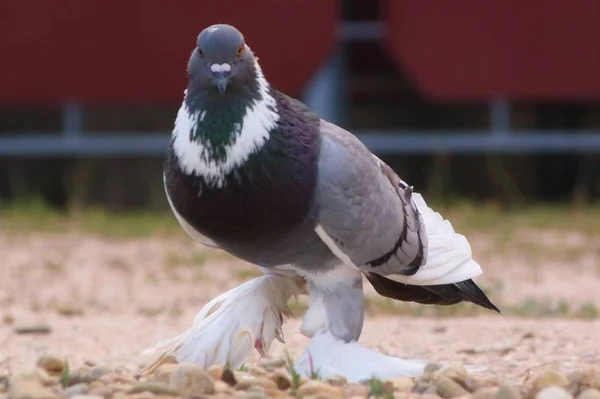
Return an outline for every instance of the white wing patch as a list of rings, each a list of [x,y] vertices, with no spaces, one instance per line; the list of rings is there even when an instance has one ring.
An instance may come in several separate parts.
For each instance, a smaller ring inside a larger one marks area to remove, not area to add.
[[[333,239],[328,235],[321,225],[316,225],[315,231],[319,237],[326,245],[338,259],[339,259],[346,265],[358,269],[358,267],[351,261],[350,257],[343,252],[337,245]]]
[[[413,192],[413,199],[424,220],[428,239],[428,256],[426,264],[421,267],[416,274],[411,276],[393,275],[385,275],[388,279],[403,283],[414,285],[427,285],[452,284],[475,277],[483,273],[480,265],[473,259],[470,245],[463,235],[456,233],[450,222],[442,217],[439,213],[432,210],[426,203],[420,194]]]
[[[276,110],[277,105],[275,100],[269,93],[269,86],[264,77],[260,66],[256,62],[256,70],[261,98],[255,101],[249,106],[241,124],[235,126],[234,139],[225,149],[225,157],[220,161],[215,161],[208,156],[211,149],[208,143],[191,139],[191,133],[195,130],[198,120],[203,120],[206,115],[206,111],[191,112],[184,101],[179,109],[172,134],[173,138],[173,148],[180,166],[185,173],[204,177],[207,183],[213,186],[222,187],[225,182],[226,176],[246,161],[250,155],[262,147],[269,138],[269,132],[276,127],[280,117]],[[217,67],[223,69],[223,64]]]

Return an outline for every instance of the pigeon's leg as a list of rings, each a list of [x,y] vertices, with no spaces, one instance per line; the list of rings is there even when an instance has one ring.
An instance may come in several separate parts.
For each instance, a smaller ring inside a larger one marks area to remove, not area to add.
[[[305,336],[312,337],[318,330],[327,330],[334,336],[346,342],[357,341],[361,334],[364,321],[364,299],[361,273],[344,265],[324,272],[306,274],[306,279],[308,283],[309,308],[303,320],[301,331]]]

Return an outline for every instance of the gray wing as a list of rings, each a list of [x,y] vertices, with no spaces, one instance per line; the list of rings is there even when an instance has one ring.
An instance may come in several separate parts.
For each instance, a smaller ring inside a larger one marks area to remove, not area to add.
[[[396,175],[392,169],[368,150],[355,136],[335,125],[322,120],[321,126],[322,142],[319,164],[319,178],[317,190],[317,199],[319,207],[317,232],[321,238],[340,259],[357,267],[364,271],[372,271],[383,275],[392,274],[414,275],[427,259],[427,238],[423,220],[412,198],[412,189]]]

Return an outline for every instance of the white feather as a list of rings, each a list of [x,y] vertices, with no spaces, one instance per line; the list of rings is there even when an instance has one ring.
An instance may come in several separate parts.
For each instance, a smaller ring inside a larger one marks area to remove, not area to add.
[[[286,303],[293,296],[298,295],[299,289],[294,278],[267,274],[251,280],[217,297],[204,306],[195,317],[191,328],[181,334],[144,351],[143,356],[152,353],[162,348],[163,352],[161,357],[171,355],[179,362],[191,362],[203,367],[214,365],[229,366],[236,369],[243,364],[251,353],[257,340],[261,340],[264,353],[268,352],[274,338],[283,339],[282,326],[284,317],[292,314]]]
[[[309,378],[314,371],[322,378],[338,375],[343,376],[350,382],[360,382],[374,377],[382,379],[390,379],[400,377],[417,377],[422,375],[428,360],[406,359],[385,355],[373,349],[368,348],[357,342],[346,343],[336,338],[328,332],[322,330],[313,336],[306,350],[296,362],[294,367],[302,377]],[[484,366],[472,365],[464,366],[470,374],[486,370]],[[449,362],[438,362],[443,365]]]
[[[173,149],[178,159],[180,166],[185,173],[203,176],[208,183],[221,188],[225,182],[226,176],[246,161],[250,155],[262,147],[268,139],[270,131],[275,128],[280,117],[277,111],[277,104],[274,98],[269,94],[269,86],[257,61],[256,63],[256,76],[260,98],[250,104],[241,123],[235,126],[234,138],[232,142],[225,147],[225,155],[222,160],[216,161],[210,156],[211,150],[209,143],[190,139],[190,134],[195,128],[199,119],[203,121],[207,112],[199,110],[192,112],[187,106],[185,98],[178,112],[172,134],[173,138]],[[187,96],[187,89],[184,95]],[[219,68],[223,68],[222,64]]]
[[[420,194],[413,193],[412,198],[423,218],[426,230],[428,242],[428,255],[426,264],[420,268],[416,274],[411,276],[391,275],[385,275],[388,279],[412,285],[425,285],[450,284],[466,280],[482,274],[482,270],[479,264],[473,259],[470,244],[463,235],[456,233],[450,222],[442,217],[439,213],[432,210],[426,203]]]

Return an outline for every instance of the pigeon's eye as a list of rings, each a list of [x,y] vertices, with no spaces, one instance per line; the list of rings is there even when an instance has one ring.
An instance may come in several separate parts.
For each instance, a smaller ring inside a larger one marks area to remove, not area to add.
[[[204,55],[203,51],[199,48],[197,48],[197,50],[200,56],[204,57]]]
[[[241,57],[243,53],[244,49],[244,45],[243,44],[238,48],[237,55],[239,57]]]

